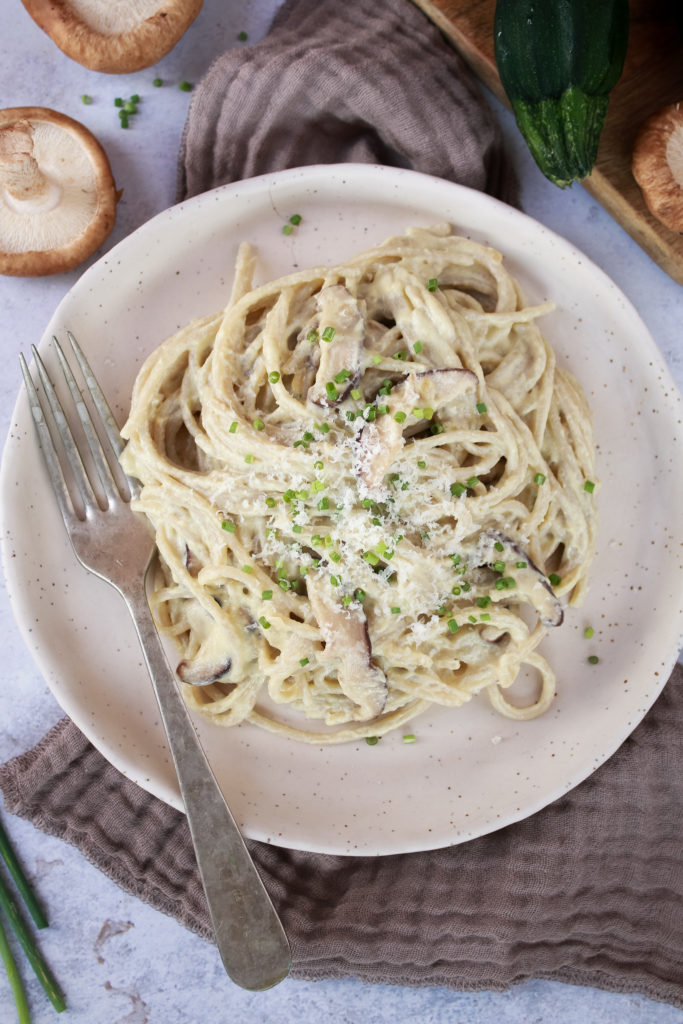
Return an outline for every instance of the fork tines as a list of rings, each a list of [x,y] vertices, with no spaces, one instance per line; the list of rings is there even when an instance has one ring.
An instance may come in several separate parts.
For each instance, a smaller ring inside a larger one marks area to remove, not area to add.
[[[53,342],[65,382],[68,387],[85,443],[79,445],[43,360],[34,345],[32,352],[38,372],[41,390],[37,388],[24,357],[20,355],[21,368],[39,441],[62,514],[67,521],[75,515],[83,521],[97,507],[104,509],[121,498],[128,501],[134,488],[118,465],[117,458],[124,446],[114,416],[82,350],[71,332],[66,333],[93,406],[94,417],[78,385],[64,350],[55,336]]]

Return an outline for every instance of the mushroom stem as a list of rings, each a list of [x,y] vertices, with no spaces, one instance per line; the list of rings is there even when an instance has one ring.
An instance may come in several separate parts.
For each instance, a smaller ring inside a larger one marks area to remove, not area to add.
[[[19,202],[44,198],[52,189],[52,183],[42,172],[33,154],[33,131],[29,122],[19,121],[0,130],[0,184],[10,196]]]

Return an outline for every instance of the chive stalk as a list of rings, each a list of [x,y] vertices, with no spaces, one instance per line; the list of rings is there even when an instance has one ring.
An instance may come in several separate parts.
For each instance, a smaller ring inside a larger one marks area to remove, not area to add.
[[[27,1000],[19,972],[11,951],[5,932],[0,921],[0,958],[3,962],[13,995],[17,1012],[18,1024],[31,1024]]]
[[[6,885],[4,879],[0,875],[0,905],[4,911],[31,966],[55,1009],[60,1013],[67,1008],[64,996],[60,988],[38,948],[20,913],[17,905]]]
[[[37,900],[10,843],[9,837],[0,821],[0,853],[17,888],[37,928],[42,930],[48,926],[48,920]]]

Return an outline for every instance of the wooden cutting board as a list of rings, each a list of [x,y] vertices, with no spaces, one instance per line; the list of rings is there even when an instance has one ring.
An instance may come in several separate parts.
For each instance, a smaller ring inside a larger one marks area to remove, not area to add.
[[[667,104],[683,100],[683,43],[678,6],[683,0],[631,0],[629,40],[624,73],[612,93],[593,173],[581,183],[609,212],[638,243],[672,278],[683,285],[683,236],[668,229],[649,213],[631,171],[631,152],[639,127],[648,116]],[[493,23],[496,0],[414,0],[450,40],[476,74],[498,99],[509,107],[495,64],[493,41]]]

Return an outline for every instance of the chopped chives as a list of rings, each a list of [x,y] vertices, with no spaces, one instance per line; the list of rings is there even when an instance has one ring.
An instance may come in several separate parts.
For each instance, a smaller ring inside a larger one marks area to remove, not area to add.
[[[157,77],[152,81],[152,85],[157,88],[162,86],[163,85],[163,81],[161,78]]]
[[[331,585],[335,587],[339,586],[340,582],[340,578],[339,577],[335,575],[331,575],[330,577],[330,581]]]
[[[585,628],[584,633],[584,637],[587,639],[591,639],[594,635],[594,628],[589,626]]]
[[[302,220],[302,216],[299,214],[293,214],[289,219],[290,223],[295,226],[298,226]]]
[[[236,531],[236,524],[229,520],[223,520],[221,525],[223,530],[233,533]]]
[[[314,329],[310,329],[307,335],[307,340],[312,343],[317,343],[319,340],[319,332]]]
[[[407,414],[403,411],[398,410],[394,415],[395,421],[399,423],[403,423],[407,417]]]
[[[555,573],[551,573],[548,578],[552,586],[555,587],[559,585],[561,581],[561,577]]]
[[[245,41],[248,39],[248,35],[246,31],[243,30],[238,33],[237,39],[240,41]]]
[[[471,476],[466,482],[468,488],[474,488],[481,482],[477,476]]]
[[[485,403],[483,402],[479,402],[476,406],[477,412],[481,414],[485,414],[487,411],[487,407]]]
[[[326,342],[332,342],[334,338],[336,332],[334,327],[328,326],[323,329],[322,335],[322,339]]]
[[[373,503],[372,499],[367,498],[363,498],[361,502],[362,507],[368,509],[372,508],[373,504]]]
[[[120,97],[116,97],[113,102],[115,106],[119,108],[123,107],[124,103],[123,99]]]
[[[263,420],[259,418],[255,418],[253,422],[253,427],[258,431],[263,431],[265,427],[265,424]]]
[[[459,497],[466,492],[467,488],[462,482],[456,482],[450,485],[450,494],[456,497]]]
[[[242,566],[242,571],[248,574],[254,573],[253,572],[253,567],[247,564],[246,564]]]
[[[376,566],[379,562],[379,558],[374,552],[370,551],[366,551],[363,555],[363,559],[371,565]]]
[[[309,664],[309,658],[305,657],[299,660],[301,661],[299,662],[302,667],[304,667]]]
[[[249,453],[245,455],[244,461],[249,464],[253,463],[255,461],[255,457],[253,454]]]
[[[188,92],[192,90],[192,84],[186,80],[182,80],[177,87],[182,91]]]
[[[412,743],[416,742],[416,738],[414,734],[407,734],[403,735],[402,740],[405,743]]]
[[[495,542],[494,547],[497,551],[501,552],[504,550],[504,546],[500,541],[496,541],[498,542]]]
[[[321,511],[329,509],[329,498],[325,496],[318,502],[317,507]]]
[[[491,596],[484,596],[477,598],[477,605],[481,608],[486,608],[491,602]]]
[[[595,488],[595,482],[588,480],[586,480],[583,489],[588,493],[593,493]]]
[[[377,365],[382,362],[382,357],[378,355],[373,355],[372,358],[372,362],[376,365]]]
[[[292,528],[293,532],[298,534],[302,533],[302,526],[299,524],[293,524]]]
[[[407,359],[408,354],[406,350],[400,350],[393,355],[393,359],[403,361]]]
[[[332,561],[336,563],[340,563],[342,557],[340,553],[336,551],[332,551],[329,556]]]
[[[353,422],[356,418],[356,413],[351,410],[347,410],[345,416],[346,414],[346,418],[349,422]]]
[[[457,585],[452,588],[451,593],[455,596],[459,596],[461,593],[461,588]]]
[[[343,383],[351,376],[351,372],[348,369],[344,368],[334,375],[334,381],[337,383]]]
[[[448,628],[450,633],[453,634],[458,631],[458,625],[455,619],[452,618],[447,621]]]
[[[376,745],[379,741],[379,737],[375,736],[369,736],[365,738],[366,744],[371,746]]]
[[[493,569],[497,572],[501,573],[505,571],[505,562],[501,560],[498,560],[493,563]]]
[[[469,621],[476,624],[477,620],[476,616],[472,615],[469,615],[468,618]]]
[[[412,410],[412,414],[415,418],[420,419],[422,419],[424,414],[423,415],[423,410],[420,408],[415,408]]]
[[[238,423],[237,421],[233,421],[230,426],[229,428],[229,432],[233,434],[237,431],[238,427]]]
[[[365,598],[366,594],[361,588],[355,590],[354,597],[358,602],[362,602]]]
[[[326,384],[326,391],[327,395],[330,399],[335,400],[338,398],[338,391],[333,381],[328,381]]]
[[[420,342],[419,340],[415,342],[414,347],[414,352],[417,354],[421,353],[423,349],[423,345],[421,341]]]
[[[435,292],[439,286],[437,278],[429,278],[427,285],[427,289],[431,292]]]
[[[259,622],[263,629],[267,629],[271,627],[271,623],[264,617],[266,616],[262,616],[259,618]]]
[[[363,395],[361,389],[353,388],[350,393],[352,398],[357,401],[362,399]]]
[[[434,410],[430,407],[427,406],[422,408],[423,417],[427,420],[431,420],[434,414]]]
[[[262,600],[271,600],[273,596],[273,591],[269,589],[262,591],[262,592],[261,596]]]
[[[279,371],[271,371],[268,378],[270,383],[277,383],[280,379],[280,375]]]
[[[282,228],[282,232],[284,235],[288,235],[292,234],[293,230],[293,228],[291,224],[287,223],[285,224],[284,224]]]
[[[81,97],[81,101],[84,105],[88,105],[92,104],[92,99],[90,95],[86,94],[82,94]]]
[[[483,621],[490,621],[491,617],[489,613],[482,613],[480,616],[480,620]]]
[[[516,568],[521,569],[527,568],[528,564],[526,561],[519,561],[517,562],[516,563]]]
[[[598,664],[599,662],[599,657],[595,655],[590,655],[587,660],[591,664]]]
[[[538,485],[543,485],[546,481],[546,476],[540,472],[535,474],[534,478],[534,482]]]
[[[317,493],[325,489],[325,484],[323,481],[315,479],[311,484],[311,488],[314,493]]]
[[[426,465],[426,461],[422,460],[418,460],[417,463],[418,468],[423,469],[425,469],[427,464]]]
[[[328,433],[330,429],[330,425],[328,423],[324,422],[325,423],[322,423],[320,427],[320,431],[323,433]]]
[[[400,614],[401,610],[399,606],[395,606],[391,608],[391,614]]]

